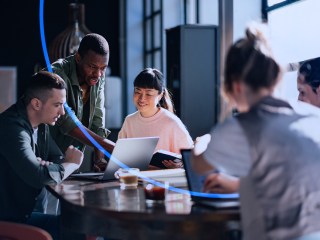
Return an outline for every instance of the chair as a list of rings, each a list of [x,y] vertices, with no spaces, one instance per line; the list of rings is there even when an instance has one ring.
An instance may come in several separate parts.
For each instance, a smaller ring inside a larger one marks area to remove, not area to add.
[[[0,240],[48,240],[52,240],[52,238],[50,234],[44,230],[37,227],[31,226],[30,225],[7,222],[0,221]]]

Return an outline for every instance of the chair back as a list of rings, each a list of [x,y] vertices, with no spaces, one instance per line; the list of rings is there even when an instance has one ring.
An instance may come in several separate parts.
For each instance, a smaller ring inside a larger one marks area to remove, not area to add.
[[[48,240],[52,240],[52,238],[50,234],[46,231],[40,228],[24,224],[0,221],[0,240]]]

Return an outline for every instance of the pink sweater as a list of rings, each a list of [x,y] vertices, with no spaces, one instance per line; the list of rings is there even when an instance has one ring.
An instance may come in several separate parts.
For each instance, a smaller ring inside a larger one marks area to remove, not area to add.
[[[142,117],[138,111],[134,113],[127,116],[125,120],[119,133],[118,138],[148,137],[155,136],[159,136],[160,138],[155,150],[164,150],[180,154],[180,148],[193,148],[193,142],[186,128],[180,119],[175,115],[169,111],[163,108],[161,108],[159,112],[153,116],[148,118]]]

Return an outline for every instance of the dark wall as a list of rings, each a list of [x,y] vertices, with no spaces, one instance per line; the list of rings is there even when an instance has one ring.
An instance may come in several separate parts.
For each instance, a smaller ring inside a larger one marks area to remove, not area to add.
[[[43,55],[40,36],[39,17],[39,0],[18,1],[6,0],[0,0],[0,66],[17,66],[18,70],[18,95],[22,94],[26,82],[34,72],[35,65],[39,65],[45,68],[45,61]],[[119,44],[119,0],[84,0],[79,2],[85,4],[85,23],[89,30],[103,35],[109,42],[111,52],[109,65],[112,71],[112,75],[120,75]],[[62,0],[44,0],[44,24],[47,47],[54,38],[67,27],[68,21],[67,22],[68,3],[74,1]]]

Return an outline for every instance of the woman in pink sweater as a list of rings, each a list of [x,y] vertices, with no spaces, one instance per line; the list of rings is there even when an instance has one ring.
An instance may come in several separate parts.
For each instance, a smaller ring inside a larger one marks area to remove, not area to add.
[[[118,137],[123,138],[144,137],[159,136],[160,138],[155,150],[164,150],[179,154],[182,148],[193,148],[193,142],[186,128],[182,122],[174,113],[173,105],[168,91],[164,86],[164,79],[163,75],[158,69],[147,68],[138,74],[134,81],[134,92],[133,101],[138,111],[127,116],[119,133]],[[179,166],[181,164],[172,161],[164,160],[163,163],[167,168],[174,168]]]

